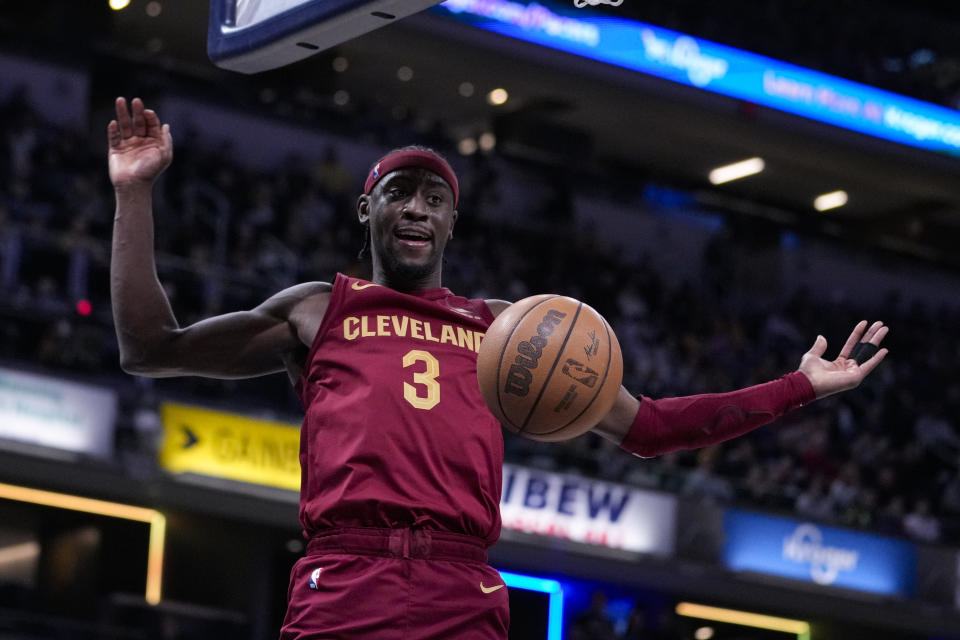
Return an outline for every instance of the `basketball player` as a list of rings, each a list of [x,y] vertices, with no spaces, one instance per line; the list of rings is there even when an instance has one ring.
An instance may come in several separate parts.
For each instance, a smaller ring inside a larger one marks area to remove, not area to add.
[[[293,568],[282,638],[437,639],[505,639],[508,627],[507,593],[499,574],[486,564],[486,549],[498,539],[503,444],[501,428],[482,401],[475,376],[478,345],[490,322],[510,304],[500,300],[468,300],[441,286],[442,255],[457,222],[458,179],[446,161],[430,151],[410,148],[385,155],[371,170],[355,207],[359,221],[368,231],[373,277],[369,282],[338,275],[333,283],[309,282],[281,291],[252,310],[226,314],[180,328],[157,278],[154,259],[151,191],[156,179],[172,160],[173,148],[169,128],[139,100],[116,99],[116,119],[108,125],[109,169],[117,200],[111,266],[112,303],[123,368],[128,372],[155,377],[183,375],[237,378],[287,371],[306,410],[301,436],[301,523],[308,539],[307,554]],[[827,341],[819,336],[797,371],[775,381],[730,393],[660,400],[637,398],[622,388],[614,408],[595,430],[644,458],[677,449],[714,444],[746,432],[815,399],[857,386],[887,353],[878,347],[888,330],[882,323],[859,323],[834,361],[822,359]]]

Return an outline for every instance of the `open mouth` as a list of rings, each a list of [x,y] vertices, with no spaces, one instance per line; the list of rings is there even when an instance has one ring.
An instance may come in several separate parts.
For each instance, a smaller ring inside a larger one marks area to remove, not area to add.
[[[430,234],[419,229],[403,228],[394,231],[394,236],[403,244],[419,247],[429,245],[432,239]]]

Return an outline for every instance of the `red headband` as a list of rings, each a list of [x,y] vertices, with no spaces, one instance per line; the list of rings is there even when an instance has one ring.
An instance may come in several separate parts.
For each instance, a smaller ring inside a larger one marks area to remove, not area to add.
[[[458,204],[459,188],[457,177],[450,165],[442,158],[432,152],[419,150],[404,150],[389,154],[380,159],[372,169],[365,182],[364,193],[369,195],[376,184],[382,177],[397,169],[407,167],[419,167],[430,171],[436,174],[448,183],[454,194],[454,206]]]

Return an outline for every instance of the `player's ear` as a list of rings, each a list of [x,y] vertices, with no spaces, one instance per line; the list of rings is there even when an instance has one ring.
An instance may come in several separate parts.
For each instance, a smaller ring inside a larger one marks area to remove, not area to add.
[[[356,206],[357,210],[358,219],[361,224],[367,224],[369,217],[369,212],[370,196],[363,194],[358,197]]]
[[[453,230],[458,217],[458,213],[455,208],[452,213],[452,219],[451,226],[449,234],[449,239],[453,239]]]

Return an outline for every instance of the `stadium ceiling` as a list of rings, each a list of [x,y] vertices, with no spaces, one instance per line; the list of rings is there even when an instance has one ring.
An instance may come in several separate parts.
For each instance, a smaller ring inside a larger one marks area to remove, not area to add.
[[[553,149],[540,159],[565,161],[572,172],[588,176],[613,171],[619,176],[692,190],[705,206],[747,215],[759,216],[852,242],[877,245],[960,268],[960,253],[954,249],[960,237],[960,158],[910,148],[747,103],[484,32],[428,14],[417,15],[281,70],[245,77],[216,69],[205,56],[208,3],[166,0],[159,15],[148,16],[146,0],[134,0],[128,8],[110,16],[99,46],[221,81],[233,74],[239,82],[267,87],[293,83],[316,89],[317,95],[330,96],[338,89],[370,98],[386,119],[397,109],[442,122],[452,136],[473,136],[496,128],[501,148],[535,157],[538,141]],[[767,170],[750,178],[713,187],[706,178],[712,168],[756,156],[764,158]],[[849,193],[848,205],[821,214],[812,207],[815,196],[840,189]],[[488,105],[484,94],[495,87],[506,88],[511,98],[502,107]],[[336,55],[348,59],[348,70],[337,74],[330,64]],[[471,82],[476,92],[468,99],[457,91],[462,82]],[[413,76],[404,82],[397,77],[399,66],[409,67]]]

